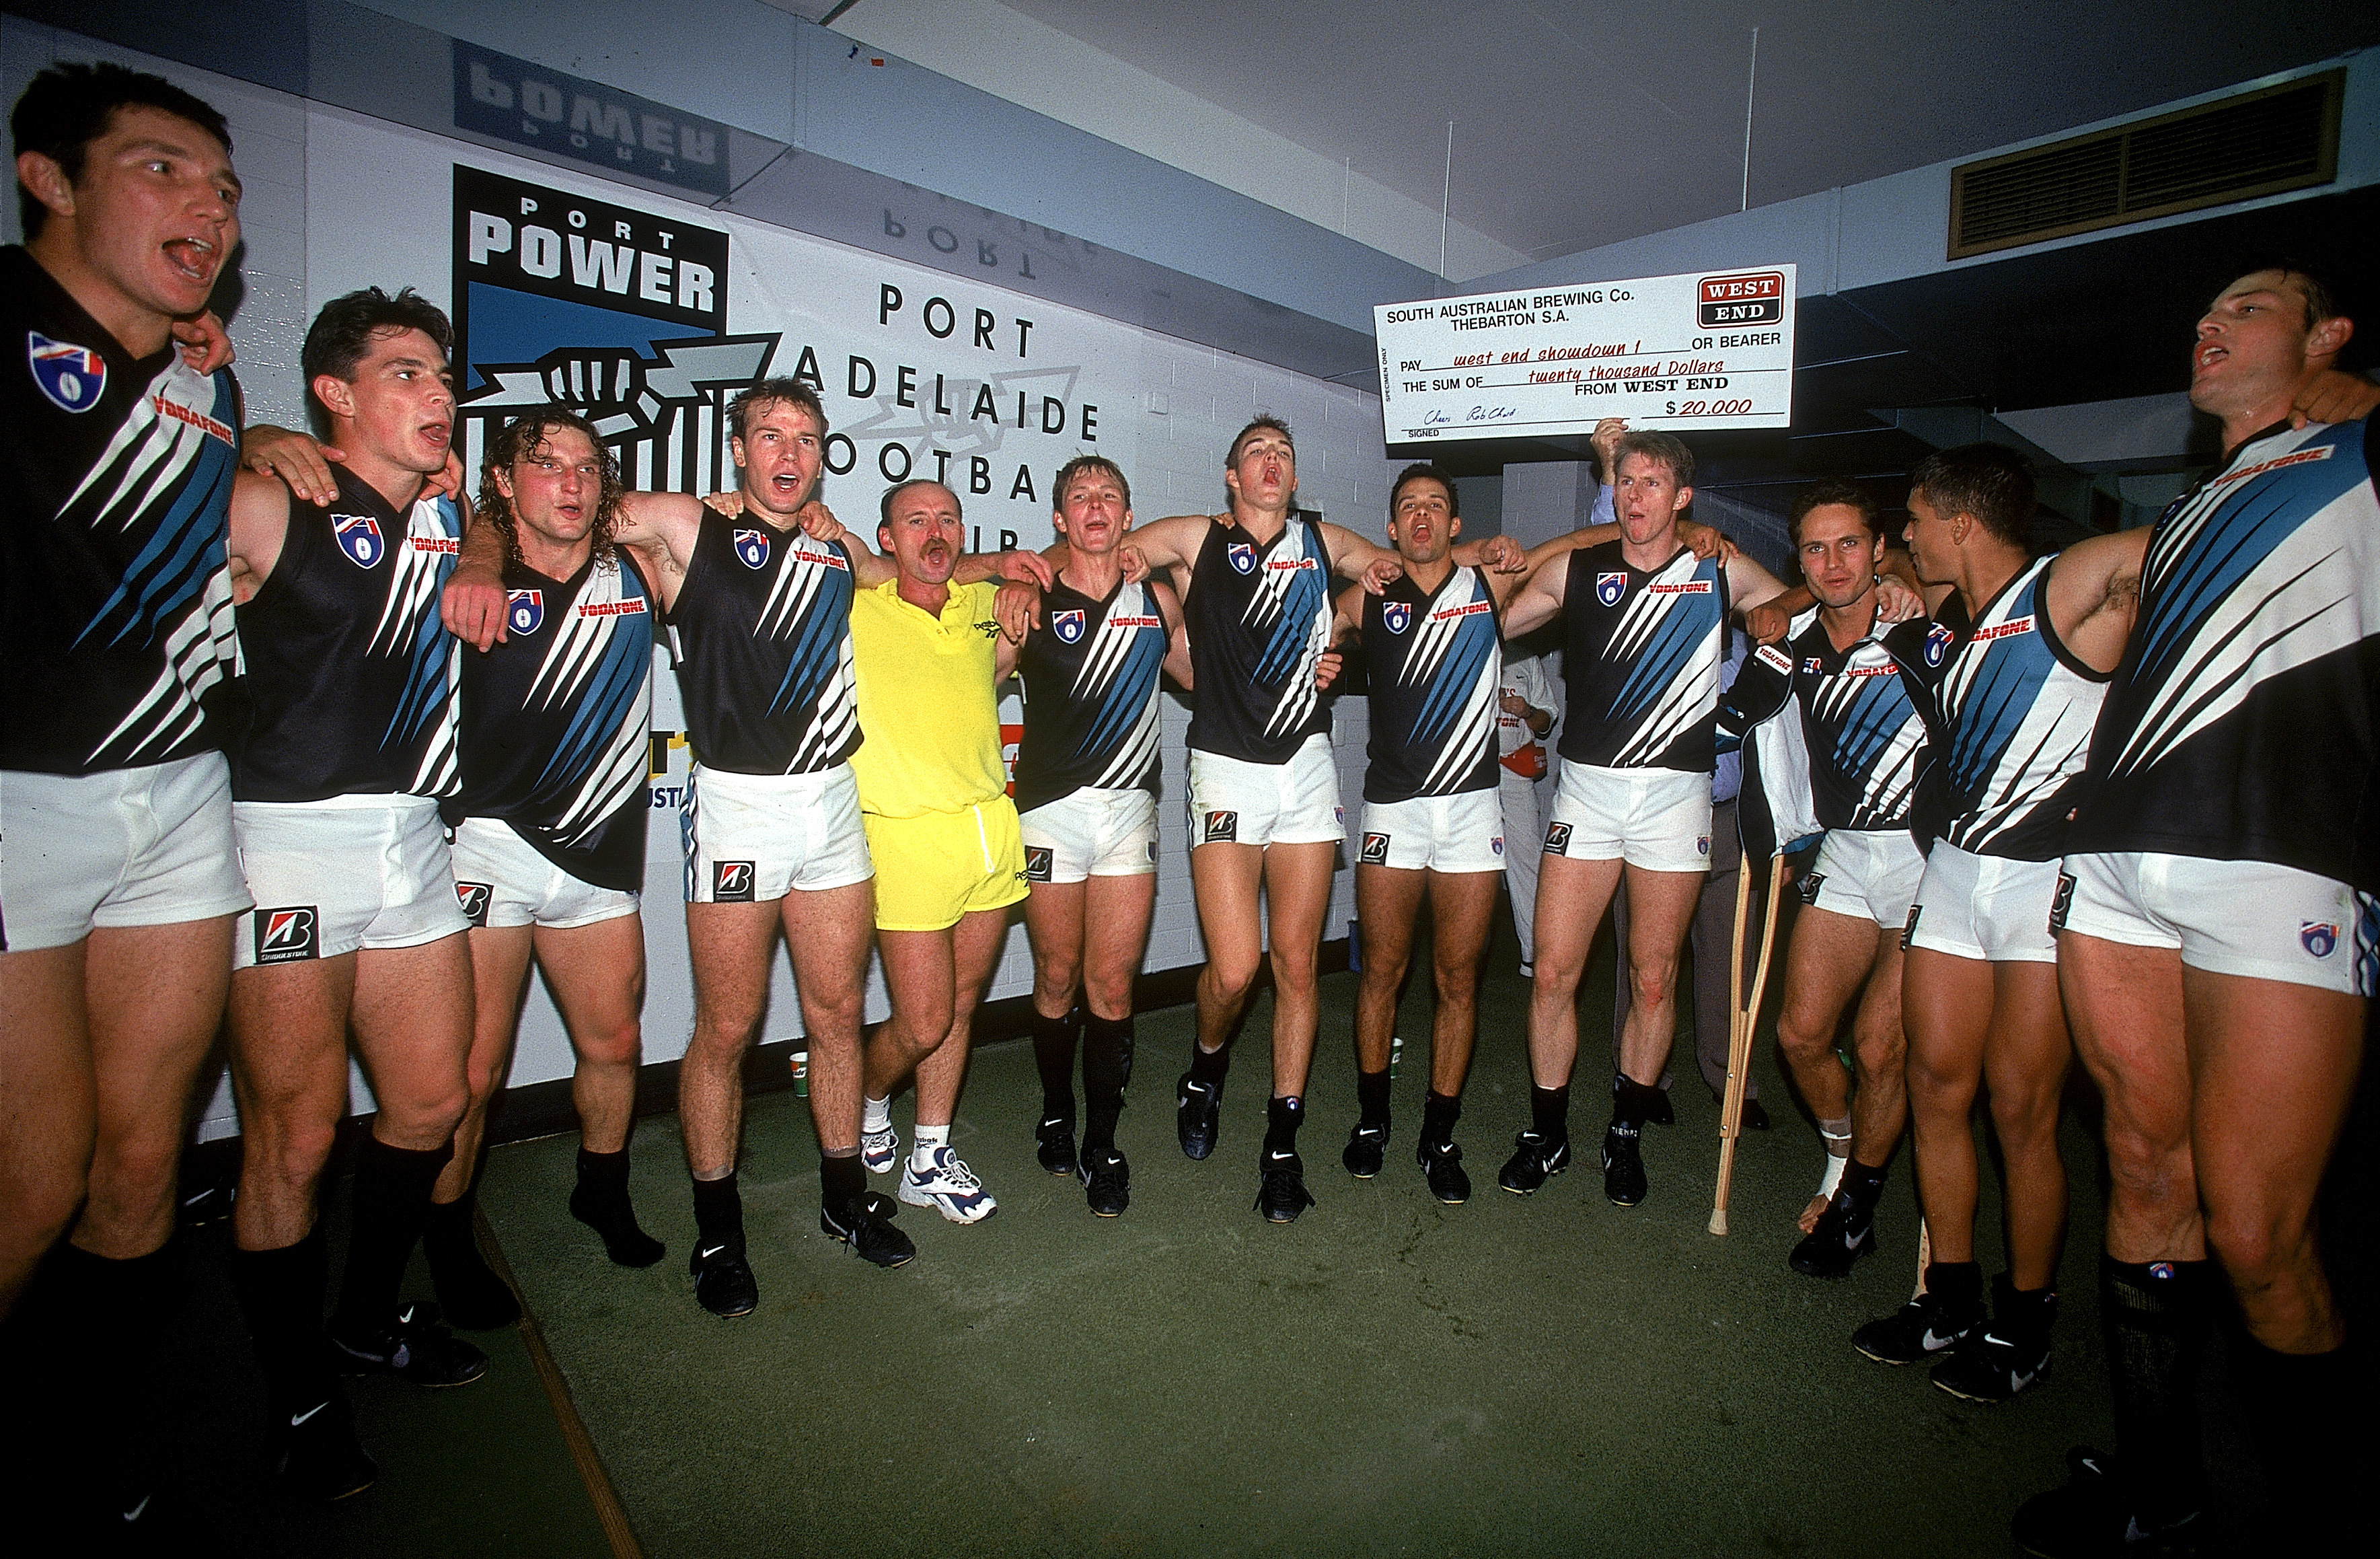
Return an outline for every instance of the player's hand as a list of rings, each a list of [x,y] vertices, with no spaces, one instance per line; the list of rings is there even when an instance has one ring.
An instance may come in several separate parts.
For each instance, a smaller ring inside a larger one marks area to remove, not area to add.
[[[2380,405],[2380,385],[2362,376],[2327,369],[2303,384],[2291,409],[2291,428],[2303,428],[2311,422],[2335,423],[2362,420]]]
[[[1002,634],[1012,643],[1022,644],[1031,629],[1039,627],[1041,620],[1041,592],[1038,587],[1029,582],[1012,581],[1002,585],[996,593],[994,614]]]
[[[450,497],[461,502],[465,497],[466,473],[459,452],[450,445],[444,466],[437,472],[428,477],[425,481],[425,495]]]
[[[1509,575],[1522,573],[1526,569],[1526,551],[1510,536],[1499,535],[1486,539],[1481,544],[1479,554],[1481,565],[1491,572]]]
[[[1698,559],[1708,560],[1716,557],[1723,567],[1739,554],[1739,549],[1717,529],[1701,523],[1681,518],[1676,525],[1677,537]]]
[[[710,493],[701,500],[706,506],[722,515],[730,518],[740,517],[744,511],[745,505],[743,495],[740,489]]]
[[[1138,584],[1146,580],[1151,571],[1146,554],[1134,542],[1127,541],[1121,543],[1117,549],[1117,555],[1125,583]]]
[[[186,363],[198,372],[209,375],[232,364],[236,359],[236,353],[223,321],[210,309],[192,320],[176,322],[171,327],[171,333]]]
[[[1343,656],[1340,651],[1334,649],[1326,652],[1318,658],[1316,669],[1315,685],[1318,692],[1327,691],[1339,676],[1343,665]]]
[[[1403,567],[1401,560],[1393,554],[1383,554],[1366,567],[1360,581],[1361,587],[1366,593],[1376,596],[1382,595],[1389,585],[1403,576]]]
[[[1499,706],[1506,713],[1524,720],[1530,707],[1523,697],[1513,690],[1504,689],[1499,693]]]
[[[1627,431],[1625,419],[1614,417],[1600,420],[1590,437],[1590,444],[1598,457],[1602,481],[1609,484],[1615,480],[1614,463],[1619,442]]]
[[[1791,618],[1784,610],[1772,603],[1765,603],[1748,609],[1743,615],[1744,630],[1755,644],[1766,645],[1776,643],[1784,638],[1791,626]]]
[[[281,480],[299,501],[313,504],[328,503],[336,493],[336,483],[330,463],[346,461],[344,450],[322,445],[307,433],[260,423],[244,430],[241,439],[241,464],[251,471]]]
[[[500,571],[485,565],[466,561],[459,564],[448,580],[442,596],[441,615],[447,631],[483,652],[505,639],[506,600]]]
[[[796,513],[795,519],[800,530],[812,540],[823,544],[846,542],[849,531],[822,502],[813,499],[808,503]],[[735,495],[738,501],[737,514],[741,512],[740,492]]]
[[[1927,610],[1923,596],[1896,576],[1888,573],[1878,576],[1876,591],[1878,620],[1890,623],[1900,623],[1925,616]]]
[[[1035,620],[1038,627],[1038,591],[1054,587],[1055,574],[1049,562],[1037,552],[1016,548],[995,555],[993,566],[995,576],[1017,585],[1032,585],[1035,603]]]

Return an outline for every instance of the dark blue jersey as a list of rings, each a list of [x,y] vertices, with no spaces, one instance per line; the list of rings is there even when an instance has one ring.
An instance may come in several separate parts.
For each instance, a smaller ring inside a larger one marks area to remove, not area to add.
[[[1329,711],[1314,686],[1317,663],[1328,647],[1332,613],[1328,594],[1330,563],[1318,525],[1302,513],[1293,512],[1280,535],[1260,545],[1238,527],[1211,522],[1196,558],[1185,610],[1196,690],[1188,747],[1247,761],[1276,764],[1287,761],[1307,737],[1329,730]]]
[[[0,664],[5,664],[8,714],[0,730],[0,769],[74,775],[173,761],[225,744],[206,708],[235,665],[233,611],[226,547],[228,505],[238,440],[236,394],[229,372],[200,376],[171,347],[144,359],[132,357],[21,248],[0,249],[0,346],[24,353],[0,377],[0,467],[7,473],[5,522],[0,522]]]
[[[2069,846],[2077,851],[2143,851],[2279,864],[2380,893],[2380,495],[2374,495],[2370,421],[2266,430],[2243,445],[2219,472],[2168,508],[2150,538],[2134,625],[2091,749],[2088,790]]]
[[[1435,591],[1424,593],[1407,575],[1392,582],[1381,596],[1364,595],[1362,632],[1368,684],[1370,735],[1364,799],[1379,804],[1498,787],[1496,715],[1502,661],[1494,597],[1477,569],[1456,566]]]
[[[1862,831],[1907,831],[1927,757],[1926,730],[1897,664],[1882,640],[1888,624],[1873,624],[1869,634],[1839,652],[1814,608],[1798,621],[1784,648],[1794,663],[1792,679],[1811,761],[1813,792],[1817,820],[1826,828]]]
[[[462,792],[453,815],[501,820],[548,859],[580,881],[630,892],[642,886],[648,817],[652,614],[641,577],[625,556],[589,561],[569,580],[555,580],[515,560],[504,569],[508,637],[487,652],[462,657],[460,718]]]
[[[840,542],[817,542],[796,530],[781,530],[755,518],[734,518],[706,512],[667,621],[678,637],[680,687],[694,758],[710,768],[760,775],[822,772],[848,760],[862,740],[854,677],[849,622],[853,583],[848,554]]]
[[[1029,811],[1087,787],[1158,791],[1160,772],[1159,682],[1169,638],[1155,591],[1148,583],[1121,583],[1105,600],[1095,600],[1070,587],[1062,577],[1043,599],[1043,626],[1026,638],[1017,664],[1025,698],[1025,721],[1014,765],[1014,802],[1019,811]]]
[[[439,614],[441,592],[459,555],[460,518],[451,499],[421,497],[403,516],[345,467],[337,467],[337,494],[325,505],[290,502],[287,535],[269,577],[237,614],[250,719],[234,758],[233,796],[248,801],[304,802],[341,796],[404,793],[443,798],[459,786],[454,691],[458,641],[444,630]]]
[[[1724,569],[1716,559],[1703,561],[1683,549],[1655,571],[1639,570],[1626,563],[1619,541],[1572,552],[1565,589],[1566,649],[1563,670],[1570,707],[1558,751],[1567,761],[1608,768],[1650,768],[1707,773],[1715,767],[1715,727],[1729,600]]]

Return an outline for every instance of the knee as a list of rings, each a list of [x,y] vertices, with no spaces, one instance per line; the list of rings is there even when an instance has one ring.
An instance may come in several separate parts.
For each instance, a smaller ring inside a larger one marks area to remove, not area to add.
[[[2283,1229],[2280,1221],[2255,1208],[2221,1208],[2209,1210],[2205,1228],[2207,1245],[2245,1302],[2282,1283],[2306,1242],[2303,1229]]]
[[[577,1049],[582,1060],[600,1066],[636,1066],[640,1058],[641,1045],[640,1024],[630,1021],[602,1028],[579,1039]]]
[[[298,1120],[286,1117],[243,1122],[243,1175],[255,1175],[288,1188],[310,1185],[319,1175],[335,1146],[336,1123],[334,1119]]]
[[[1816,1026],[1790,1009],[1779,1015],[1775,1029],[1779,1045],[1789,1060],[1797,1064],[1807,1064],[1823,1058],[1828,1054],[1830,1036],[1821,1034]]]
[[[1286,992],[1310,993],[1316,987],[1318,976],[1317,949],[1308,946],[1294,948],[1276,948],[1270,956],[1277,986]]]
[[[2184,1198],[2195,1200],[2194,1181],[2189,1152],[2184,1144],[2158,1142],[2137,1131],[2124,1129],[2111,1117],[2104,1133],[2112,1201],[2131,1208],[2168,1207]]]
[[[424,1088],[401,1100],[383,1097],[381,1101],[382,1111],[402,1140],[400,1145],[411,1147],[450,1138],[476,1100],[470,1088],[459,1078]]]
[[[1631,956],[1629,971],[1632,1002],[1650,1006],[1665,1005],[1672,998],[1678,960],[1673,956],[1648,955]]]
[[[1862,1032],[1855,1037],[1855,1054],[1863,1077],[1870,1079],[1897,1081],[1903,1072],[1906,1057],[1906,1045],[1900,1031],[1896,1028],[1883,1032]]]
[[[1072,1002],[1077,990],[1084,982],[1082,966],[1077,959],[1052,957],[1037,960],[1035,973],[1036,996],[1048,1005]]]
[[[1473,961],[1452,964],[1437,964],[1433,969],[1439,1001],[1441,1005],[1468,1009],[1475,1005],[1478,984],[1478,968]]]
[[[2006,1151],[2054,1151],[2059,1097],[2053,1091],[2032,1088],[1994,1090],[1990,1100],[1994,1127]]]
[[[749,1043],[759,1024],[759,1010],[739,1005],[732,1009],[714,1005],[698,1005],[688,1046],[689,1058],[716,1063],[733,1061]],[[804,998],[805,1010],[814,1013],[833,1005],[833,998]]]
[[[160,1137],[100,1142],[93,1157],[87,1190],[95,1201],[103,1199],[117,1205],[159,1203],[169,1197],[179,1169],[179,1141]]]
[[[1235,1003],[1245,997],[1254,981],[1257,965],[1254,957],[1244,958],[1218,956],[1210,958],[1204,975],[1215,995],[1226,1002]]]
[[[496,1092],[504,1086],[508,1071],[498,1067],[495,1057],[481,1057],[475,1054],[466,1065],[467,1111],[475,1114],[484,1112]]]
[[[1129,971],[1107,974],[1086,981],[1086,1002],[1093,1014],[1105,1018],[1120,1018],[1132,1013],[1133,978]]]

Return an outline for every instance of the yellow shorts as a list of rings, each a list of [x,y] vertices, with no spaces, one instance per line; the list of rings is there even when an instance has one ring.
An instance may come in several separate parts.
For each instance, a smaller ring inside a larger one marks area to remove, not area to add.
[[[868,842],[875,868],[875,924],[880,931],[937,931],[953,926],[967,913],[1002,908],[1027,897],[1026,866],[1015,809],[1008,797],[1002,796],[957,811],[928,813],[906,819],[863,814]]]

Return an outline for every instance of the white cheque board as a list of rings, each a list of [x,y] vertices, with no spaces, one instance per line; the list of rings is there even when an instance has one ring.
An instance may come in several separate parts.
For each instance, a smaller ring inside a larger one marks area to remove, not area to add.
[[[1391,446],[1416,441],[1585,434],[1605,417],[1625,417],[1631,428],[1673,431],[1781,428],[1791,424],[1795,265],[1786,264],[1377,306],[1375,312],[1386,438]]]

